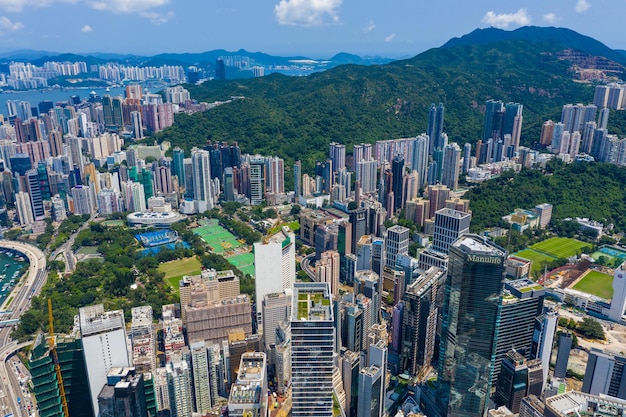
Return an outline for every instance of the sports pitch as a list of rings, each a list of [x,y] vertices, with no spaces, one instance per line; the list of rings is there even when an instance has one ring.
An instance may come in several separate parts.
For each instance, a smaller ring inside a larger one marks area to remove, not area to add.
[[[254,253],[244,253],[239,255],[235,255],[227,258],[229,262],[240,270],[245,274],[249,274],[253,277],[255,272],[254,265]]]
[[[193,232],[198,235],[204,240],[214,253],[221,254],[230,249],[236,249],[242,246],[235,236],[218,224],[205,224],[194,229]]]
[[[591,270],[577,283],[573,287],[573,289],[589,294],[597,296],[608,300],[613,297],[613,276],[593,270]]]
[[[589,243],[582,242],[578,240],[570,238],[556,237],[551,238],[533,245],[530,248],[538,252],[544,253],[555,258],[566,258],[578,254],[582,248],[586,247],[590,248],[592,245]]]
[[[578,254],[581,249],[585,247],[592,247],[589,243],[582,242],[578,240],[569,238],[554,237],[540,242],[514,254],[515,255],[532,261],[532,272],[542,271],[544,263],[548,263],[560,258],[566,258]]]

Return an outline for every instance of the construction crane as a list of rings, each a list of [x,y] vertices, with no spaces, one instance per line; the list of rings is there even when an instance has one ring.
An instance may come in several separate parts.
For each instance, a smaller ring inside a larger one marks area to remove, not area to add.
[[[49,345],[50,355],[52,356],[58,384],[62,404],[63,414],[64,417],[69,417],[68,405],[67,402],[62,376],[59,362],[55,344],[54,329],[53,321],[52,304],[51,299],[48,299],[49,330]]]

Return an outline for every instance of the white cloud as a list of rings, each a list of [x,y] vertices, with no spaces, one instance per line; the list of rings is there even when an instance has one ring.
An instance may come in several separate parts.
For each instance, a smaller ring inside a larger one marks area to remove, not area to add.
[[[163,6],[169,3],[169,0],[108,0],[104,1],[102,0],[88,0],[91,7],[97,10],[109,11],[115,13],[134,13],[147,11],[159,7]]]
[[[575,5],[575,10],[577,13],[581,13],[585,11],[591,7],[587,0],[578,0],[576,6]]]
[[[315,26],[331,23],[336,24],[340,23],[338,10],[342,3],[342,0],[282,0],[274,6],[274,12],[279,24],[284,25]]]
[[[548,13],[544,15],[543,14],[543,19],[546,23],[550,24],[554,24],[558,19],[555,13]]]
[[[3,31],[16,31],[20,30],[24,28],[24,25],[20,22],[13,22],[8,18],[5,16],[1,16],[0,19],[0,30]]]
[[[373,20],[369,20],[371,21],[363,28],[363,32],[367,33],[370,32],[376,28],[376,26]]]
[[[396,37],[396,33],[393,33],[391,34],[386,37],[385,37],[384,41],[386,42],[390,42]]]
[[[505,13],[497,14],[492,11],[488,11],[483,18],[482,22],[491,26],[503,29],[507,29],[510,25],[523,26],[531,24],[531,18],[528,14],[525,8],[520,8],[517,12],[513,13]]]
[[[152,23],[157,24],[162,24],[167,22],[175,16],[174,12],[160,13],[152,11],[139,12],[139,16],[149,19]]]
[[[81,32],[86,33],[88,33],[93,32],[93,28],[89,25],[86,25],[81,28]]]
[[[0,0],[0,9],[10,13],[21,12],[27,8],[31,8],[47,6],[55,2],[70,3],[76,3],[77,0]]]

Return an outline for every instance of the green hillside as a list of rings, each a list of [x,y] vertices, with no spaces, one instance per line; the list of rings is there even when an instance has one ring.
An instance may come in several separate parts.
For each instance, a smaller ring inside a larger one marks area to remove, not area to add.
[[[524,103],[522,142],[527,145],[538,141],[542,121],[548,118],[559,118],[562,104],[592,100],[592,87],[571,81],[568,62],[558,60],[553,54],[563,48],[553,44],[510,40],[487,45],[462,45],[457,47],[432,49],[410,59],[377,66],[344,65],[305,77],[288,77],[275,74],[257,79],[207,82],[199,86],[187,86],[195,99],[209,101],[226,100],[232,96],[246,97],[201,114],[177,116],[175,125],[156,136],[158,140],[169,140],[175,145],[188,149],[205,144],[207,139],[216,140],[238,141],[244,152],[275,154],[287,159],[287,165],[295,159],[302,159],[305,171],[310,171],[315,161],[326,156],[328,142],[335,141],[351,146],[356,143],[413,136],[425,131],[428,108],[431,103],[443,102],[446,106],[445,129],[452,141],[475,143],[482,135],[484,103],[490,98]]]

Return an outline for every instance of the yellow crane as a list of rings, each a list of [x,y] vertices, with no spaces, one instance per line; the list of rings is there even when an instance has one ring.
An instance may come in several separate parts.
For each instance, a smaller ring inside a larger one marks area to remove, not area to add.
[[[50,355],[52,356],[61,398],[62,403],[63,415],[65,417],[69,417],[69,414],[66,396],[64,388],[62,376],[57,353],[55,344],[53,320],[52,305],[51,299],[48,299],[49,330],[49,343]]]

